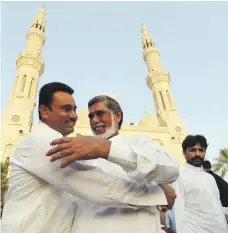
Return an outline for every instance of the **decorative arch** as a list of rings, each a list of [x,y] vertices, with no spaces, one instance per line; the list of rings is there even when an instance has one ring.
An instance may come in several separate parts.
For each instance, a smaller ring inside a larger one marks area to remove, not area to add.
[[[172,106],[172,100],[170,94],[168,90],[166,90],[166,93],[170,106]]]
[[[22,79],[20,88],[20,92],[24,92],[26,81],[27,76],[25,74]]]
[[[166,110],[166,108],[163,96],[161,91],[159,91],[160,96],[161,100],[164,110]]]
[[[14,146],[12,145],[14,144],[9,144],[7,145],[6,146],[4,156],[5,158],[8,157],[12,156]]]
[[[31,98],[33,88],[34,84],[34,80],[35,81],[33,77],[30,83],[29,91],[28,98]]]
[[[155,105],[156,110],[160,109],[159,108],[156,96],[156,94],[153,95],[154,99]]]

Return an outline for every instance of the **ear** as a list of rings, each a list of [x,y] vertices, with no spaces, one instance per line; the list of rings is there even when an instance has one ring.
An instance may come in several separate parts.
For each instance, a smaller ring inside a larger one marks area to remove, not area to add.
[[[116,112],[118,113],[115,113],[115,119],[118,124],[119,124],[120,120],[121,120],[122,116],[120,112]]]
[[[39,107],[39,112],[41,116],[41,118],[45,120],[48,119],[48,108],[46,106],[42,105]]]
[[[184,150],[182,150],[184,156],[186,159],[186,151]]]

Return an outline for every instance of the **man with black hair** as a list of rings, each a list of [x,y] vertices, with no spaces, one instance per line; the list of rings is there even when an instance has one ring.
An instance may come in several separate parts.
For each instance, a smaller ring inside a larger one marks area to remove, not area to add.
[[[139,208],[141,206],[152,205],[158,201],[155,191],[152,196],[145,184],[139,184],[123,178],[121,179],[114,175],[108,174],[98,167],[81,164],[77,162],[72,163],[65,169],[60,169],[61,160],[51,163],[49,157],[46,156],[46,152],[53,147],[49,143],[56,138],[65,137],[74,131],[74,127],[77,119],[76,104],[72,95],[75,91],[64,83],[55,82],[44,85],[41,89],[39,95],[39,115],[41,122],[40,127],[27,135],[18,146],[14,154],[11,159],[11,167],[8,192],[6,198],[2,220],[2,233],[70,233],[75,213],[75,207],[76,197],[91,203],[107,206],[111,209],[115,207],[129,209]],[[86,150],[82,151],[84,156],[102,154],[107,143],[94,137],[88,137],[78,136],[83,143]],[[175,164],[171,160],[170,164],[173,169],[171,179],[176,179],[178,175],[178,170]],[[112,145],[113,155],[115,158],[115,146]],[[165,201],[164,195],[158,200]],[[124,155],[129,156],[126,150]],[[89,213],[91,209],[86,209]],[[87,221],[87,226],[91,223]]]
[[[208,173],[212,175],[214,178],[217,184],[219,191],[220,195],[220,199],[223,207],[228,207],[228,183],[218,175],[214,173],[211,169],[211,165],[210,161],[206,160],[203,163],[203,170]]]
[[[215,181],[213,177],[202,170],[201,167],[203,163],[208,145],[205,137],[201,135],[188,135],[182,143],[182,147],[186,162],[183,167],[180,168],[180,175],[178,179],[174,184],[174,186],[177,196],[174,206],[177,232],[184,233],[228,233],[228,228],[226,222],[225,216],[223,212],[218,189]]]

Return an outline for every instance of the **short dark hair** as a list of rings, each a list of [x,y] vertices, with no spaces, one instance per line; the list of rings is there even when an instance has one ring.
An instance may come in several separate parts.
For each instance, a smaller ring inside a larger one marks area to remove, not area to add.
[[[39,118],[41,121],[41,115],[39,111],[39,107],[42,105],[46,106],[47,107],[51,110],[52,100],[53,102],[53,97],[54,93],[60,91],[68,93],[72,95],[74,92],[74,90],[70,87],[67,85],[63,83],[57,82],[50,82],[52,83],[48,83],[41,87],[39,94],[39,104],[38,106]]]
[[[105,106],[115,114],[117,113],[121,113],[121,119],[118,125],[119,130],[120,129],[123,122],[123,113],[122,109],[117,101],[110,97],[105,95],[100,95],[98,96],[97,96],[91,99],[88,103],[88,108],[89,108],[96,103],[103,102],[104,102]]]
[[[206,169],[211,169],[211,165],[210,161],[206,160],[203,162],[203,168]]]
[[[202,147],[206,149],[204,150],[206,150],[208,146],[207,141],[205,137],[201,135],[188,135],[184,140],[182,143],[182,147],[183,151],[187,151],[185,150],[189,147],[192,147],[196,145],[198,142],[201,146]]]

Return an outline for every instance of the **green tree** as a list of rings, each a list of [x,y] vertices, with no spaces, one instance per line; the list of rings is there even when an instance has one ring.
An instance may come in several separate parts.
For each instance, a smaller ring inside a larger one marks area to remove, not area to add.
[[[219,154],[217,158],[215,159],[215,163],[213,164],[212,169],[215,172],[219,172],[221,177],[224,178],[225,176],[228,172],[228,148],[224,148],[222,149],[221,149]]]
[[[4,205],[5,200],[5,196],[7,192],[8,188],[8,176],[10,161],[9,162],[9,157],[7,157],[7,159],[5,161],[1,162],[1,205]]]

